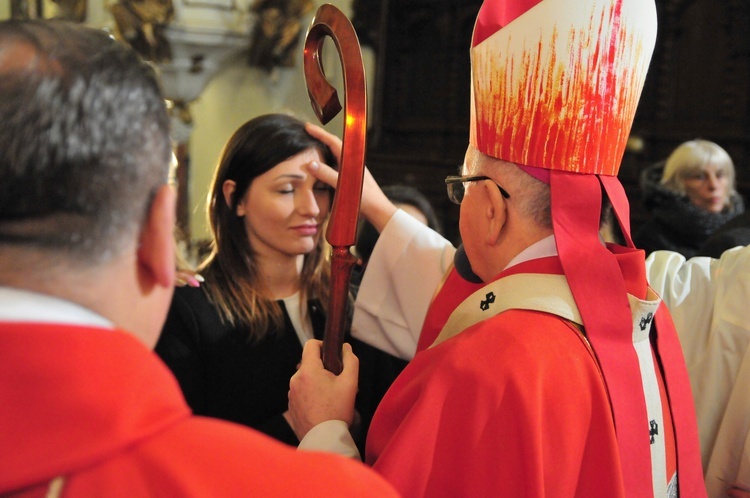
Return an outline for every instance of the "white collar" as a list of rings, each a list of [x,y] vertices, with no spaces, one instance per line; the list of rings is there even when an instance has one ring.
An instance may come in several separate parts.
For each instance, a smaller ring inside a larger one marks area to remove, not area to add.
[[[555,238],[554,234],[549,236],[536,242],[525,249],[513,258],[503,271],[511,267],[524,262],[536,259],[558,255]]]
[[[286,311],[294,328],[298,338],[303,346],[306,341],[314,337],[310,318],[305,311],[307,307],[302,307],[300,301],[300,292],[298,291],[292,295],[282,299],[285,305]]]
[[[98,314],[78,304],[51,296],[10,287],[0,286],[0,321],[7,322],[19,322],[52,323],[84,325],[108,328],[113,328],[113,323]]]

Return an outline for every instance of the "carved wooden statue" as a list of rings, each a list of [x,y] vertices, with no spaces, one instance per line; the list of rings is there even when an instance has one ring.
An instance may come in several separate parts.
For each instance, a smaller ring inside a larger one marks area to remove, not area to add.
[[[314,6],[313,0],[256,0],[250,10],[258,15],[258,19],[252,34],[249,58],[250,65],[260,67],[270,72],[276,67],[290,67],[294,65],[294,59],[303,27],[302,18],[312,10]]]
[[[164,34],[164,30],[174,16],[174,11],[172,0],[119,0],[111,6],[111,11],[115,20],[117,35],[121,40],[126,42],[146,59],[157,63],[169,61],[171,54],[169,43]]]
[[[54,0],[52,1],[58,5],[58,12],[56,18],[68,20],[76,22],[83,22],[86,20],[87,12],[87,0]]]

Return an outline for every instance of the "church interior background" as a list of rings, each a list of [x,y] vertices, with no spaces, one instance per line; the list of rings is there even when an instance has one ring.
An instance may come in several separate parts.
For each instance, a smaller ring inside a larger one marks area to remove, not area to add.
[[[0,19],[15,17],[61,17],[105,29],[125,43],[129,43],[157,66],[171,106],[180,200],[178,211],[179,225],[190,241],[197,242],[208,236],[204,212],[209,182],[223,145],[235,129],[254,116],[272,112],[289,112],[304,120],[318,123],[309,103],[302,70],[302,45],[306,29],[321,2],[310,0],[12,0],[0,3]],[[469,42],[480,0],[329,0],[352,19],[362,47],[368,86],[368,134],[367,165],[380,185],[403,183],[416,186],[428,196],[442,219],[446,236],[457,243],[458,208],[447,200],[443,181],[462,161],[468,139],[469,105]],[[714,141],[726,149],[736,163],[738,191],[750,202],[750,3],[745,0],[656,0],[659,23],[657,44],[619,176],[631,201],[631,222],[634,229],[647,218],[639,198],[638,177],[643,168],[663,159],[678,143],[698,137]],[[333,46],[324,48],[324,65],[328,79],[338,88],[342,88],[338,54]],[[343,128],[340,115],[325,127],[340,136]]]

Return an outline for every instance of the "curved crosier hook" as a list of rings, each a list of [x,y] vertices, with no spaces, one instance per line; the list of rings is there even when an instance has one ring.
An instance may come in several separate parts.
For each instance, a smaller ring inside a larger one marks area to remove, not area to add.
[[[350,253],[350,246],[355,245],[364,171],[364,164],[366,141],[366,83],[360,45],[355,31],[349,19],[337,8],[329,4],[324,4],[318,10],[307,33],[304,50],[304,72],[311,104],[319,120],[325,125],[342,110],[336,89],[326,79],[321,59],[323,43],[327,35],[332,39],[341,58],[345,91],[343,143],[339,168],[339,176],[327,231],[326,238],[332,247],[331,272],[331,285],[322,355],[325,368],[338,375],[342,371],[341,350],[345,333],[351,270],[357,259]]]

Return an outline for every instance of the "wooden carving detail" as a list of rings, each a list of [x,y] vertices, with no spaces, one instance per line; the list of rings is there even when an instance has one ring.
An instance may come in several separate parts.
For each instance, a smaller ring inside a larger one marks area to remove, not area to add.
[[[131,46],[145,59],[157,63],[161,63],[169,61],[171,57],[171,51],[169,42],[163,32],[174,16],[174,8],[171,0],[118,0],[110,8],[115,20],[117,37]]]
[[[314,4],[313,0],[256,0],[250,10],[257,15],[257,21],[251,37],[249,57],[249,64],[263,69],[270,73],[275,67],[293,67],[303,29],[302,22],[303,17],[313,10]]]

